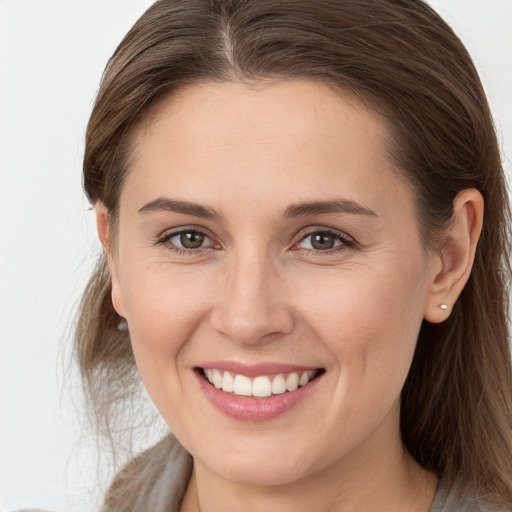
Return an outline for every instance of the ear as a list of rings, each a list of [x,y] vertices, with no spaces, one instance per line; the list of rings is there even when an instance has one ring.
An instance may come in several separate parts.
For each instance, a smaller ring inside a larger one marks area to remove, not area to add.
[[[109,242],[110,238],[109,217],[108,210],[104,203],[100,201],[96,201],[95,206],[96,224],[98,236],[103,247],[107,255],[109,254]]]
[[[458,298],[468,280],[471,273],[478,241],[482,227],[484,208],[484,202],[481,193],[474,189],[467,189],[460,192],[455,198],[453,216],[450,224],[446,231],[441,245],[432,258],[436,260],[432,266],[433,269],[429,292],[425,307],[424,318],[430,322],[437,323],[444,321],[450,316],[453,305]]]
[[[96,223],[98,236],[105,252],[108,261],[112,286],[111,297],[114,308],[121,317],[124,317],[125,307],[118,275],[117,266],[117,259],[113,253],[113,246],[111,242],[111,233],[109,221],[109,213],[107,208],[102,201],[97,201],[95,205]]]

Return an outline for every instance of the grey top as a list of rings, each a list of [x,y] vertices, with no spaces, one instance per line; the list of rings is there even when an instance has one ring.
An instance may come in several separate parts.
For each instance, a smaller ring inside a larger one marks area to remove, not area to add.
[[[449,491],[446,488],[443,481],[441,480],[432,505],[429,512],[493,512],[490,507],[483,506],[482,502],[456,486]]]

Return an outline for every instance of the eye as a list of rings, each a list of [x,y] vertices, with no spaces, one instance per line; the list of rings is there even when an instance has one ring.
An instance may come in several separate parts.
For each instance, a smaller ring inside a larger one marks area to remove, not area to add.
[[[297,246],[299,248],[322,252],[350,247],[354,245],[353,241],[340,233],[327,230],[319,230],[314,232],[313,232],[306,235]]]
[[[164,234],[158,243],[168,246],[169,249],[178,251],[182,250],[187,251],[192,251],[209,247],[214,245],[211,239],[205,234],[197,230],[191,229],[185,229],[180,231]]]
[[[191,231],[183,232],[174,236],[170,238],[169,242],[170,241],[176,245],[181,245],[181,247],[188,249],[196,249],[202,247],[204,243],[207,238],[204,234],[197,232]]]

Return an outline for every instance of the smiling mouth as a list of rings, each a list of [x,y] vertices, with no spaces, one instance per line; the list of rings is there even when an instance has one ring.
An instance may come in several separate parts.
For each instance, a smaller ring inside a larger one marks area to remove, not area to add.
[[[272,376],[263,375],[252,378],[242,375],[216,369],[196,368],[207,382],[216,388],[230,394],[246,397],[262,398],[266,398],[295,391],[299,388],[305,386],[325,372],[323,369],[318,369],[299,372],[280,373]]]

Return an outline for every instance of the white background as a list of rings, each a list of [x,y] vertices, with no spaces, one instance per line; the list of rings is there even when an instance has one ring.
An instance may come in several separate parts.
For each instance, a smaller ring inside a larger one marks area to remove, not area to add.
[[[85,126],[104,65],[123,35],[152,1],[144,0],[0,0],[0,509],[36,506],[58,512],[84,512],[96,509],[100,490],[97,475],[95,447],[80,425],[79,406],[69,398],[78,383],[66,376],[65,356],[71,344],[70,329],[74,308],[99,248],[95,239],[93,217],[81,190],[81,164]],[[479,69],[491,103],[502,145],[507,173],[511,175],[512,137],[512,0],[432,0],[432,4],[456,30],[466,44]]]

